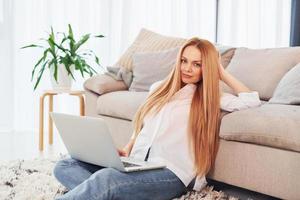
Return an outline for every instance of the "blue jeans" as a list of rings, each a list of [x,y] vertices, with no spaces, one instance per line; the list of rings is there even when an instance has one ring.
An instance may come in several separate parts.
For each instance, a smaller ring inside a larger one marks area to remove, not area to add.
[[[65,194],[57,198],[57,200],[78,200],[145,200],[165,200],[178,197],[187,192],[187,188],[175,174],[167,168],[126,173],[117,170],[112,168],[107,168],[83,162],[72,158],[70,158],[59,161],[54,168],[54,174],[57,180],[61,182],[69,191]]]

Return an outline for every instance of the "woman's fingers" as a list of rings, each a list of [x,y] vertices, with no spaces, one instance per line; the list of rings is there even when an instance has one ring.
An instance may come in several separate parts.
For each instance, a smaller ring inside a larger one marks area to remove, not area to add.
[[[119,156],[123,156],[124,152],[122,150],[118,149],[117,149]]]
[[[128,153],[124,150],[117,149],[119,154],[119,156],[123,156],[127,157],[128,155]]]

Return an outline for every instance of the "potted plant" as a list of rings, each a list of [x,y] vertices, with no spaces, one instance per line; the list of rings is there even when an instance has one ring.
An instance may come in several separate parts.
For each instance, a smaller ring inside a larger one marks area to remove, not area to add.
[[[80,50],[80,47],[87,42],[90,38],[91,34],[86,34],[82,36],[80,40],[77,41],[75,40],[72,28],[70,24],[68,24],[68,34],[61,32],[54,34],[53,28],[51,26],[51,32],[49,33],[47,38],[42,38],[46,45],[31,44],[23,47],[20,49],[31,48],[39,48],[43,49],[43,53],[34,66],[31,76],[31,82],[36,76],[36,80],[34,86],[34,91],[39,84],[45,70],[47,67],[50,71],[50,76],[53,89],[60,90],[66,90],[70,89],[72,84],[72,80],[75,80],[74,75],[74,70],[80,71],[82,78],[86,73],[90,76],[97,72],[88,62],[89,59],[93,59],[97,65],[101,67],[99,59],[92,50]],[[102,35],[94,36],[100,38],[105,37]],[[59,44],[56,40],[60,40]],[[38,75],[36,73],[38,69]]]

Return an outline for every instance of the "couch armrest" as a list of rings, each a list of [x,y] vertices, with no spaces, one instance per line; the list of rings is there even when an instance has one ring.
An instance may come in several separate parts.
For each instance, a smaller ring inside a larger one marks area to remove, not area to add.
[[[85,115],[88,116],[97,117],[98,113],[97,112],[96,106],[97,108],[97,100],[99,96],[100,95],[89,90],[85,90]]]
[[[100,95],[106,93],[114,91],[125,90],[127,90],[128,89],[124,82],[122,81],[113,79],[111,76],[104,74],[100,74],[93,76],[86,80],[83,85],[85,90],[87,90],[91,91]]]

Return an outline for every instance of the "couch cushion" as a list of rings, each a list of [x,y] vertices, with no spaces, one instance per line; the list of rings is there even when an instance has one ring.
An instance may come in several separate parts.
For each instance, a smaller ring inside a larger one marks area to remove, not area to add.
[[[105,74],[99,74],[94,76],[93,76],[88,79],[84,82],[84,89],[89,90],[93,92],[98,94],[102,94],[114,91],[125,90],[127,90],[127,88],[124,82],[116,80],[109,76]]]
[[[96,109],[97,114],[102,115],[129,120],[133,120],[133,118],[139,106],[143,103],[146,98],[148,94],[148,92],[144,92],[124,91],[114,91],[116,92],[112,92],[104,94],[99,96],[96,103],[97,104]],[[221,118],[225,115],[231,112],[229,112],[221,110]],[[263,105],[267,102],[261,101]]]
[[[146,98],[148,94],[148,92],[139,92],[121,91],[117,91],[115,92],[107,93],[98,97],[97,104],[97,113],[101,115],[112,116],[110,117],[120,118],[128,120],[132,120],[136,112],[141,104],[143,103]]]
[[[290,105],[270,104],[266,103],[259,107],[245,110],[237,111],[226,115],[222,118],[220,130],[220,137],[227,140],[233,140],[237,141],[253,143],[272,147],[296,151],[300,152],[300,106]]]
[[[260,98],[264,100],[268,100],[271,98],[274,91],[277,85],[286,72],[287,72],[298,63],[300,62],[300,47],[289,47],[287,48],[259,49],[237,48],[232,59],[231,59],[230,63],[226,69],[228,71],[242,82],[252,90],[256,91],[260,94]],[[224,91],[232,93],[234,92],[226,85],[221,82]]]

